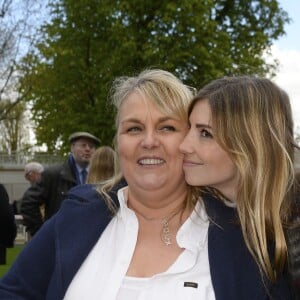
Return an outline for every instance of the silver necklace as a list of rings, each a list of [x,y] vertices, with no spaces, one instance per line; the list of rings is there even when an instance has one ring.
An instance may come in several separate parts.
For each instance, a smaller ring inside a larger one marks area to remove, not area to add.
[[[179,210],[176,211],[168,217],[160,218],[148,217],[139,212],[135,209],[133,209],[131,205],[130,207],[129,204],[128,202],[128,208],[129,207],[137,214],[139,215],[147,221],[160,221],[162,225],[161,234],[161,239],[163,243],[167,246],[171,245],[173,244],[170,231],[169,222],[177,215],[182,211],[182,205]]]

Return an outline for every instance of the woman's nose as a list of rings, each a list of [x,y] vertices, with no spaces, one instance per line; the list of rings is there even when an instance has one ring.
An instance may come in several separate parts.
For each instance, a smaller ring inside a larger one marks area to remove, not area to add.
[[[187,153],[191,153],[192,151],[190,141],[190,133],[189,131],[179,146],[179,148],[180,152],[184,154]]]
[[[159,139],[155,131],[149,131],[144,133],[146,134],[143,137],[143,139],[141,145],[146,148],[150,148],[157,147],[159,144]]]

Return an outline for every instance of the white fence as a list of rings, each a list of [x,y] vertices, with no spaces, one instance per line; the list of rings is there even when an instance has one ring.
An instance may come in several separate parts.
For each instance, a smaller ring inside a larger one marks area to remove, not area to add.
[[[25,191],[29,186],[28,182],[24,177],[24,167],[26,163],[32,161],[36,161],[40,163],[46,167],[53,164],[61,162],[65,159],[64,158],[46,153],[15,153],[9,154],[0,152],[0,183],[4,184],[6,188],[9,195],[10,202],[19,201],[23,195]]]
[[[36,153],[24,152],[17,152],[9,154],[5,153],[0,153],[0,168],[23,168],[26,163],[32,161],[36,161],[42,164],[43,165],[49,165],[63,161],[64,158],[60,156],[56,155],[51,155],[47,153],[35,152]]]

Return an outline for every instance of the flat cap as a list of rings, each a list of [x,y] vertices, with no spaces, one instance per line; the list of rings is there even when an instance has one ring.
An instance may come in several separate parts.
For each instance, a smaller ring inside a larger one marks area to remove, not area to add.
[[[100,139],[99,139],[93,135],[87,132],[76,132],[72,134],[69,137],[69,142],[72,143],[76,141],[78,139],[82,138],[86,138],[92,140],[96,145],[100,145],[101,142]]]

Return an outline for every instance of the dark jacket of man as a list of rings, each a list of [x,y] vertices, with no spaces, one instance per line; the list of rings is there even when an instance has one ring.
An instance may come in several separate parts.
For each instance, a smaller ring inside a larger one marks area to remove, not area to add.
[[[11,207],[9,204],[9,198],[7,192],[5,188],[1,183],[0,186],[0,264],[6,264],[6,248],[11,247],[13,246],[15,237],[16,237],[17,230],[14,218],[14,215]]]
[[[45,223],[41,229],[19,256],[9,271],[0,281],[0,299],[26,300],[31,299],[42,300],[63,299],[68,287],[85,259],[111,220],[112,216],[103,199],[91,185],[82,185],[73,189],[57,214]],[[267,280],[263,281],[256,263],[247,249],[239,226],[232,222],[235,216],[235,209],[226,206],[218,200],[208,195],[204,200],[208,215],[211,217],[208,234],[208,251],[211,276],[216,300],[264,300],[268,299],[285,300],[291,300],[291,295],[286,274],[280,274],[277,284],[272,284]],[[190,290],[186,290],[187,295],[191,295]],[[118,205],[115,192],[113,196]],[[183,287],[183,282],[177,283]]]
[[[21,206],[20,210],[23,217],[23,222],[31,236],[35,234],[41,226],[45,220],[49,219],[50,217],[58,211],[62,202],[66,197],[68,191],[73,187],[77,185],[78,181],[77,179],[75,163],[71,155],[66,162],[46,168],[41,177],[41,181],[31,186],[24,194],[21,202]],[[44,209],[44,217],[42,214],[41,209],[42,205]]]

